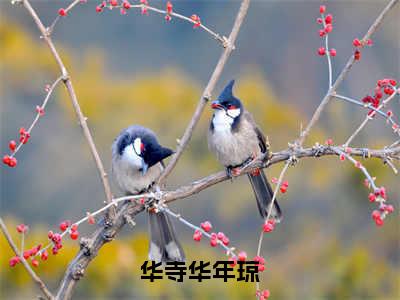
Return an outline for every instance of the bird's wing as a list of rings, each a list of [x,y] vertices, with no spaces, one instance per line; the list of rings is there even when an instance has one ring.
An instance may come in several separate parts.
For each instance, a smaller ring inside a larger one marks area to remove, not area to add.
[[[256,132],[259,143],[260,149],[262,153],[266,153],[268,150],[266,139],[263,133],[254,120],[253,115],[252,117],[251,113],[246,110],[243,114],[243,117],[251,124],[255,131]]]

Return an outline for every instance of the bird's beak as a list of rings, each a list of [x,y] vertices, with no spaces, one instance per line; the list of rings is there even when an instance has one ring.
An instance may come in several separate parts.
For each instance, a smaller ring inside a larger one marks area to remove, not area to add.
[[[148,165],[144,160],[143,158],[142,160],[142,175],[144,176],[146,173],[148,169]]]
[[[223,109],[223,107],[218,100],[216,100],[212,102],[211,107],[213,109]]]

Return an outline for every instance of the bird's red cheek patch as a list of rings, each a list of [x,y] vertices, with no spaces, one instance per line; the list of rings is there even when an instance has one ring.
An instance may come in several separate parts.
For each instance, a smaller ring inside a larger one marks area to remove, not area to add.
[[[261,171],[260,170],[259,168],[252,170],[251,173],[252,176],[259,176]]]

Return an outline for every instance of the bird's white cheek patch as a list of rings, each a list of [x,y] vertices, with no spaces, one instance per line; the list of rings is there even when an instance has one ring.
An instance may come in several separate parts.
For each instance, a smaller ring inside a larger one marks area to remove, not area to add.
[[[134,141],[133,145],[134,147],[135,152],[138,154],[142,153],[141,152],[141,140],[140,138],[136,138]]]
[[[230,130],[231,126],[232,122],[233,124],[233,119],[226,114],[225,110],[217,110],[214,115],[214,116],[213,120],[214,130],[219,131],[223,131]]]
[[[125,149],[122,156],[123,158],[123,159],[127,160],[130,164],[138,169],[140,169],[142,166],[142,158],[136,154],[134,147],[132,144],[129,144]]]
[[[241,111],[239,108],[235,108],[237,109],[229,109],[228,108],[227,113],[230,117],[235,118],[240,115]]]

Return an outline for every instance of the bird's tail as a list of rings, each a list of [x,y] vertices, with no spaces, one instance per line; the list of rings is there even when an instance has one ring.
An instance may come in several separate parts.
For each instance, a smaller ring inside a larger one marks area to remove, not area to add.
[[[150,237],[149,256],[149,260],[158,262],[175,261],[185,261],[185,256],[182,248],[178,240],[171,220],[169,215],[161,211],[156,213],[152,212],[149,212],[149,225]]]
[[[265,174],[262,169],[258,169],[252,173],[248,173],[248,177],[252,186],[257,202],[257,204],[260,214],[263,218],[266,218],[268,214],[273,196],[273,191],[267,179]],[[271,213],[271,218],[278,222],[281,220],[282,213],[276,198]]]

